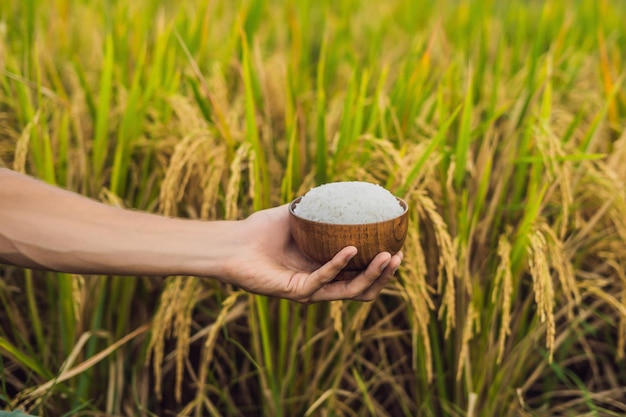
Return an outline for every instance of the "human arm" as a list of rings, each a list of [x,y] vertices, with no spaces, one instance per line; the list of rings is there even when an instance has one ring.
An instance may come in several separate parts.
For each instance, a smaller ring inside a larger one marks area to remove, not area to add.
[[[75,273],[115,275],[179,275],[210,276],[252,292],[306,302],[340,299],[372,300],[392,277],[402,258],[402,254],[380,253],[366,270],[348,281],[333,281],[357,250],[353,247],[344,248],[326,265],[315,264],[298,251],[290,236],[287,206],[281,206],[255,213],[247,219],[238,221],[203,221],[173,218],[109,206],[0,167],[0,262],[22,267]]]

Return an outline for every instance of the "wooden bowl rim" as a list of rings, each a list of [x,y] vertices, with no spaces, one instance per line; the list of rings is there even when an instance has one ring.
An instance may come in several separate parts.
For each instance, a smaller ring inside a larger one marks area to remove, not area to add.
[[[349,227],[368,226],[390,222],[398,219],[404,216],[408,213],[409,207],[407,202],[403,199],[399,197],[394,196],[399,202],[404,209],[403,213],[395,217],[384,220],[378,222],[358,223],[334,223],[322,222],[309,219],[299,216],[294,212],[295,205],[301,200],[303,196],[299,196],[293,200],[289,204],[289,211],[291,215],[300,220],[305,222],[322,225],[344,227]]]

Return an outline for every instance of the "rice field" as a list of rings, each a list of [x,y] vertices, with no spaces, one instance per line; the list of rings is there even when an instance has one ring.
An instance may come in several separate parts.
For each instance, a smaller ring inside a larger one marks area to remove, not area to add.
[[[343,301],[305,305],[248,294],[207,277],[82,276],[0,267],[0,410],[43,416],[621,416],[626,414],[626,24],[626,3],[619,0],[474,1],[244,0],[228,1],[2,0],[0,7],[0,165],[110,204],[172,216],[202,219],[241,219],[260,209],[288,202],[315,186],[332,181],[360,180],[379,184],[407,201],[411,210],[403,263],[394,282],[371,304]]]

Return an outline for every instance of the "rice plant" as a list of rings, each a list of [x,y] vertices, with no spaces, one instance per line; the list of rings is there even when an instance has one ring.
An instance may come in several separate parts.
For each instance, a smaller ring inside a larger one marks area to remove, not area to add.
[[[380,184],[407,201],[411,210],[404,260],[396,281],[373,303],[339,302],[303,305],[248,294],[207,277],[136,277],[57,274],[0,265],[0,409],[44,416],[78,415],[189,416],[217,415],[318,416],[616,416],[626,414],[626,187],[626,85],[626,4],[618,0],[544,1],[447,0],[438,2],[329,0],[291,2],[275,0],[202,1],[4,0],[0,5],[0,164],[106,203],[165,215],[203,219],[241,219],[260,209],[288,202],[317,184],[340,180],[362,180]]]

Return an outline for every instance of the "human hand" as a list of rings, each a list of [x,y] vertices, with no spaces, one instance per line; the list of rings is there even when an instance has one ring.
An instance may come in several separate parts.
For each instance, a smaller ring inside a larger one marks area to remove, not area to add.
[[[286,298],[304,303],[344,299],[371,301],[392,278],[402,259],[401,252],[392,257],[389,253],[379,253],[366,269],[344,281],[334,280],[349,275],[341,271],[356,253],[356,247],[343,248],[328,264],[320,265],[310,260],[297,249],[290,233],[289,209],[286,205],[258,212],[243,221],[204,221],[173,218],[110,206],[0,167],[0,219],[3,225],[0,235],[0,262],[22,267],[78,274],[149,276],[183,275],[212,276],[255,293]]]
[[[298,250],[291,236],[288,206],[284,205],[255,213],[246,219],[238,222],[238,247],[234,254],[225,261],[225,280],[250,292],[289,299],[303,303],[348,299],[367,301],[372,301],[393,277],[404,255],[400,252],[392,256],[389,252],[382,252],[375,257],[366,269],[347,279],[335,280],[345,274],[341,271],[358,251],[354,246],[347,247],[338,252],[331,261],[322,265],[311,260]]]

